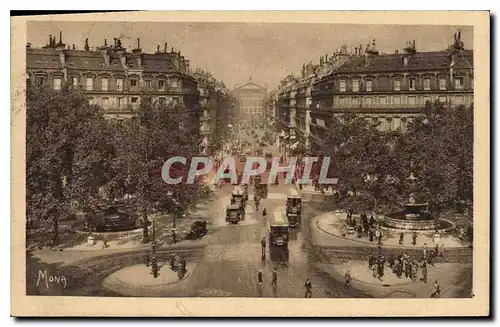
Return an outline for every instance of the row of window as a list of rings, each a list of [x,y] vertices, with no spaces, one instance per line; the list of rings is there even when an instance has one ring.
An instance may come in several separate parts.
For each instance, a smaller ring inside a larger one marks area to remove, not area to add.
[[[109,108],[113,107],[117,109],[125,109],[129,104],[133,107],[138,106],[140,102],[140,98],[138,96],[126,97],[111,97],[106,96],[102,97],[88,97],[89,103],[92,104],[101,105],[102,107]],[[179,103],[180,100],[179,97],[158,97],[159,104],[175,103]]]
[[[462,77],[455,77],[454,80],[454,88],[459,90],[464,88],[464,81]],[[351,80],[352,92],[360,92],[360,80],[356,79]],[[417,78],[408,78],[408,86],[409,90],[416,90],[417,84]],[[373,80],[365,80],[364,83],[365,88],[364,91],[369,92],[373,91]],[[431,90],[431,78],[423,78],[423,90]],[[439,90],[447,90],[447,82],[446,78],[440,78],[438,86]],[[339,80],[339,92],[347,92],[347,80]],[[401,91],[401,80],[396,78],[393,82],[393,91]]]
[[[370,120],[374,123],[378,124],[378,128],[384,131],[401,129],[403,132],[407,130],[408,124],[414,120],[414,117],[403,117],[399,116],[387,117],[371,117],[367,116],[366,119]],[[311,127],[310,134],[322,140],[324,134],[324,130],[325,126],[317,125]],[[306,131],[302,126],[301,131]]]
[[[465,103],[465,97],[462,95],[456,95],[453,97],[448,97],[444,95],[436,97],[426,96],[421,97],[413,96],[405,96],[407,97],[396,96],[364,97],[339,97],[337,103],[339,106],[346,105],[351,105],[355,106],[359,105],[370,106],[398,105],[416,105],[421,104],[423,105],[428,102],[432,102],[438,100],[443,103],[446,103],[447,101],[451,101],[455,104],[459,105]],[[317,107],[319,108],[320,104],[318,102]]]
[[[92,77],[86,77],[85,82],[85,90],[90,91],[94,90],[94,83],[95,79]],[[115,91],[124,91],[124,78],[115,78]],[[53,90],[60,90],[62,85],[63,77],[53,77]],[[101,91],[109,91],[109,79],[102,77],[101,80]],[[136,87],[140,84],[140,80],[133,78],[129,78],[130,87]],[[148,79],[143,79],[143,86],[147,88],[153,88],[153,81]],[[158,80],[158,90],[163,91],[165,90],[166,82],[165,80]],[[72,84],[75,88],[79,86],[79,77],[75,76],[71,77]],[[168,85],[172,88],[178,88],[178,81],[174,80],[170,80]],[[42,79],[37,80],[42,83],[44,82]]]

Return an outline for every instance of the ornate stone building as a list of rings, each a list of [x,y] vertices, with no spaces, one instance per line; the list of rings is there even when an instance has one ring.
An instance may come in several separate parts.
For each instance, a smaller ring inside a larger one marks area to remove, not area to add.
[[[287,137],[308,146],[313,152],[319,148],[333,116],[350,112],[354,112],[380,123],[380,128],[386,130],[400,129],[404,132],[408,123],[422,112],[426,102],[440,101],[445,105],[471,105],[473,101],[473,51],[466,49],[459,32],[456,32],[451,46],[441,51],[427,52],[419,52],[414,41],[408,42],[402,52],[397,51],[392,54],[382,54],[377,50],[375,40],[364,48],[360,45],[348,52],[346,45],[332,55],[321,56],[319,65],[308,64],[303,66],[301,77],[289,76],[282,81],[278,97],[276,118],[277,132]]]
[[[241,118],[250,119],[254,119],[258,120],[265,117],[265,107],[264,103],[266,99],[267,95],[267,91],[266,87],[260,85],[252,81],[251,77],[248,82],[240,86],[235,87],[233,93],[236,99],[237,103],[238,116]]]
[[[78,88],[87,95],[90,102],[101,106],[105,111],[106,117],[118,119],[131,118],[139,105],[141,92],[147,92],[159,101],[184,103],[188,111],[199,112],[199,95],[197,87],[197,82],[189,73],[189,62],[180,53],[172,50],[168,51],[166,42],[161,52],[159,46],[154,54],[143,53],[138,39],[136,48],[129,52],[122,46],[120,39],[114,38],[114,45],[108,45],[105,39],[103,46],[98,46],[91,49],[87,40],[84,46],[84,50],[76,50],[74,44],[72,48],[62,43],[62,34],[58,43],[51,36],[49,43],[42,48],[32,48],[28,43],[27,50],[27,68],[28,78],[35,83],[45,83],[51,86],[56,90],[61,88],[63,83],[71,83],[73,87]]]

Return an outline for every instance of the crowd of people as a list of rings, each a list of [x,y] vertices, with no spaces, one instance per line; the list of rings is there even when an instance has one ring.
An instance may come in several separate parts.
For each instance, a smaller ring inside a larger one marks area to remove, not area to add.
[[[368,259],[368,267],[373,273],[373,277],[382,280],[386,272],[385,267],[389,267],[391,272],[399,278],[405,278],[410,279],[413,281],[419,280],[427,284],[428,270],[427,272],[428,266],[434,266],[433,260],[438,257],[444,258],[444,247],[437,245],[430,250],[425,243],[422,249],[422,255],[418,257],[414,255],[413,257],[409,255],[405,252],[395,255],[391,253],[384,255],[380,246],[378,255],[370,255]],[[438,281],[435,281],[438,285],[435,289],[434,296],[439,297],[440,292]]]
[[[347,216],[346,223],[341,230],[341,236],[346,237],[350,230],[355,231],[357,238],[367,238],[371,242],[376,241],[378,245],[382,243],[383,232],[380,226],[376,226],[376,221],[372,214],[369,219],[365,212],[361,214],[361,222],[358,224],[356,220],[353,216],[353,212],[350,208],[347,212]]]

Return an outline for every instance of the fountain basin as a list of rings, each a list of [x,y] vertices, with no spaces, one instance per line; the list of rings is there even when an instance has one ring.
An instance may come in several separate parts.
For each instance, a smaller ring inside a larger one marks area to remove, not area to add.
[[[436,230],[438,225],[438,221],[432,219],[430,220],[412,220],[392,218],[388,216],[384,216],[384,224],[388,227],[397,229],[414,230]]]

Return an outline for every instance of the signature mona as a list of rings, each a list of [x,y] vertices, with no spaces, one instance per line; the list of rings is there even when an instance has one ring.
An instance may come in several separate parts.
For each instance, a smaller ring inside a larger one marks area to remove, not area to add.
[[[59,276],[49,275],[47,270],[41,271],[43,270],[39,270],[37,281],[36,285],[37,285],[38,288],[41,284],[41,286],[45,286],[48,289],[51,285],[56,284],[61,284],[65,289],[67,285],[67,280],[65,276]]]

